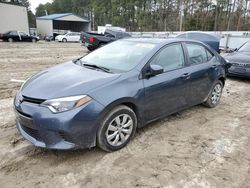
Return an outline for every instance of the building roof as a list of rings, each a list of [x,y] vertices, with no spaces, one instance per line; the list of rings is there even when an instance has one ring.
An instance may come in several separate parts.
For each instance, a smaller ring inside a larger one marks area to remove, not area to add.
[[[82,21],[89,22],[89,20],[83,18],[72,13],[56,13],[58,14],[53,14],[45,16],[38,17],[35,19],[46,20],[56,20],[67,16],[71,16],[72,15],[82,19]]]

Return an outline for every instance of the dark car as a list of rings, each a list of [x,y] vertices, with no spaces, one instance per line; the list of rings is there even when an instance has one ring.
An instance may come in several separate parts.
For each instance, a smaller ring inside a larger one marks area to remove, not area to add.
[[[89,32],[82,32],[80,37],[81,39],[82,44],[87,47],[89,51],[93,51],[94,50],[111,42],[115,41],[119,39],[130,37],[132,36],[128,34],[128,33],[120,31],[113,30],[107,29],[106,29],[104,33],[104,34],[93,33]]]
[[[3,41],[10,42],[14,42],[12,41],[19,42],[36,42],[40,39],[38,37],[29,35],[27,33],[18,31],[9,31],[9,32],[2,34],[0,34],[0,39],[2,39]]]
[[[227,61],[230,66],[230,67],[228,70],[228,74],[229,76],[244,77],[250,78],[250,41],[245,43],[238,49],[234,49],[236,50],[228,54],[224,57]]]
[[[220,53],[219,44],[220,46],[220,39],[217,35],[205,33],[203,32],[187,32],[183,33],[177,36],[177,38],[182,38],[194,40],[200,41],[210,46],[217,52]]]
[[[220,100],[225,80],[225,60],[210,47],[202,43],[188,40],[168,39],[123,39],[109,44],[90,53],[84,57],[44,70],[27,80],[15,97],[14,106],[17,117],[17,128],[24,137],[36,146],[54,149],[89,148],[97,146],[107,151],[113,151],[123,148],[131,139],[137,130],[150,122],[195,105],[204,104],[209,107],[216,107]]]

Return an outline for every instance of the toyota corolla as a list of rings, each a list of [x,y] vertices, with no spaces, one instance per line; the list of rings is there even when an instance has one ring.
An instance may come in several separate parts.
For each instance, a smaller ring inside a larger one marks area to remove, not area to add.
[[[105,46],[85,56],[63,64],[58,65],[40,72],[29,79],[23,85],[15,97],[14,104],[17,120],[17,128],[24,137],[36,146],[54,149],[64,149],[89,148],[97,146],[107,151],[116,151],[126,146],[133,136],[137,129],[151,122],[192,106],[202,104],[212,108],[218,105],[226,79],[225,60],[210,47],[202,43],[184,39],[123,39]]]

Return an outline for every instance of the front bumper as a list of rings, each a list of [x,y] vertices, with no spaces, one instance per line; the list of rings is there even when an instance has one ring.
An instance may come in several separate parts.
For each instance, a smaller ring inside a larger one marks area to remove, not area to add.
[[[16,124],[17,128],[24,138],[26,139],[36,146],[45,148],[54,149],[66,149],[89,148],[96,146],[96,133],[98,126],[99,118],[104,106],[94,100],[92,100],[84,105],[78,108],[69,111],[56,114],[52,113],[47,107],[39,106],[41,105],[28,102],[23,102],[20,104],[15,104],[16,120]]]
[[[230,76],[245,77],[250,78],[250,68],[246,67],[238,66],[231,66],[228,70],[228,75]]]

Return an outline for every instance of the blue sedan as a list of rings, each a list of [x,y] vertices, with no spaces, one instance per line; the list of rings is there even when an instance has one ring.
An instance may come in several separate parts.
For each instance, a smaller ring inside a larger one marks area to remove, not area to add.
[[[107,45],[85,56],[63,64],[58,65],[40,72],[29,79],[23,85],[15,97],[14,104],[17,120],[17,128],[24,137],[36,146],[54,149],[69,149],[99,147],[106,151],[116,151],[127,145],[137,130],[150,122],[195,105],[202,104],[212,108],[217,106],[220,100],[226,77],[226,61],[208,46],[200,42],[184,39],[123,39]]]

